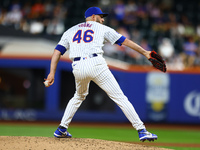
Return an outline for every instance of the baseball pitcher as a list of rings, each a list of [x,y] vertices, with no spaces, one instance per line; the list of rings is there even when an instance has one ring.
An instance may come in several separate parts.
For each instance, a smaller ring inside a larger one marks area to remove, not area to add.
[[[60,124],[56,131],[54,132],[54,136],[58,138],[68,138],[73,137],[67,130],[74,115],[88,94],[89,86],[91,81],[95,82],[100,88],[104,90],[111,99],[119,106],[134,128],[138,131],[140,141],[150,140],[148,141],[154,141],[158,136],[147,131],[144,124],[140,119],[133,106],[128,99],[124,94],[116,80],[113,75],[109,69],[105,60],[103,57],[103,52],[102,47],[104,46],[104,42],[109,42],[112,44],[124,45],[129,47],[134,50],[142,54],[150,61],[151,61],[154,67],[166,73],[166,66],[164,60],[154,51],[150,52],[145,50],[137,44],[118,33],[113,29],[107,26],[103,25],[104,19],[108,14],[102,12],[100,8],[96,7],[90,7],[85,11],[85,15],[86,21],[82,23],[76,25],[67,30],[62,36],[58,44],[55,49],[51,59],[50,72],[45,82],[48,82],[48,86],[51,86],[54,82],[54,78],[58,62],[61,56],[68,50],[69,52],[69,56],[72,61],[73,74],[75,78],[76,90],[74,95],[68,103]]]

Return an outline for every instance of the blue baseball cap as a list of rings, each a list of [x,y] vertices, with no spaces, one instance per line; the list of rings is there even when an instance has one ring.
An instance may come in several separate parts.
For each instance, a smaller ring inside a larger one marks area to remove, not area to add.
[[[108,13],[103,13],[101,9],[97,7],[92,7],[88,8],[85,12],[85,18],[92,16],[93,14],[96,15],[103,15],[103,17],[109,16],[108,15]]]

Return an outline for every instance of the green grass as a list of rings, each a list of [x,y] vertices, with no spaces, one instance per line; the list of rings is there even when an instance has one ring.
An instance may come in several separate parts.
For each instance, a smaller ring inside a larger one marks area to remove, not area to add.
[[[53,126],[47,126],[31,125],[26,125],[28,126],[24,125],[0,125],[0,136],[35,136],[52,137],[53,135],[53,133],[56,128],[56,125],[55,127]]]
[[[159,142],[176,143],[193,143],[200,144],[200,131],[184,130],[168,130],[164,129],[160,130],[159,129],[157,130],[152,130],[153,132],[157,134],[159,138]]]
[[[68,131],[72,134],[74,138],[90,138],[108,140],[114,141],[135,142],[139,142],[137,132],[132,128],[106,127],[86,127],[70,126],[70,127]],[[10,125],[1,125],[0,123],[0,136],[34,136],[53,137],[54,132],[57,127],[58,126],[51,125],[47,126],[41,125]],[[148,129],[149,131],[157,134],[159,138],[156,142],[159,143],[187,143],[200,144],[200,131],[193,131],[188,129],[187,131],[183,130],[179,130],[153,129]],[[169,148],[179,150],[195,150],[200,149],[200,148],[194,148],[170,147],[166,147]]]

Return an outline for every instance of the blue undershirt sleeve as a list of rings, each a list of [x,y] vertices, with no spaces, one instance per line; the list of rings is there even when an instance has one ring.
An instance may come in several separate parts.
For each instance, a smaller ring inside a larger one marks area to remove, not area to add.
[[[126,38],[127,37],[122,36],[115,42],[116,45],[117,43],[120,47],[124,41]]]
[[[66,52],[66,48],[63,46],[58,44],[55,49],[61,52],[61,56],[62,55]]]

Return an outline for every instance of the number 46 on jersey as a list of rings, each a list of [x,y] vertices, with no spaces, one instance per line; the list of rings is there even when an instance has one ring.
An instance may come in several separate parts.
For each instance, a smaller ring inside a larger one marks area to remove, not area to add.
[[[73,42],[76,42],[76,40],[78,44],[79,43],[83,40],[85,43],[88,43],[92,41],[93,40],[93,36],[91,36],[95,33],[94,32],[93,30],[87,30],[83,33],[82,34],[83,31],[82,30],[78,30],[74,36],[73,38]]]

